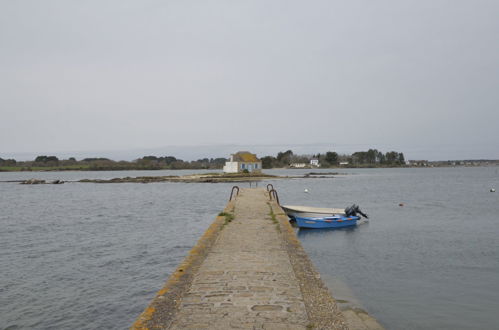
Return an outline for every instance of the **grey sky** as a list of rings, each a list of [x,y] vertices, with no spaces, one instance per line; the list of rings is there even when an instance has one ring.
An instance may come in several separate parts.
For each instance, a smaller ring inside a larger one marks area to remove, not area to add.
[[[278,145],[284,148],[308,144],[310,152],[333,150],[348,152],[371,147],[386,151],[395,149],[406,153],[406,158],[433,159],[499,158],[499,1],[470,0],[364,1],[256,1],[120,0],[106,1],[0,0],[0,157],[23,153],[53,153],[91,151],[101,156],[104,151],[149,149],[168,154],[166,146],[239,144],[244,145]]]

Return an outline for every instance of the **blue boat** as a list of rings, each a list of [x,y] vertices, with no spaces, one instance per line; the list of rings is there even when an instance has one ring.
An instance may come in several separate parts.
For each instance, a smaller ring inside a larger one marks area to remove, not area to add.
[[[348,207],[343,210],[335,211],[336,214],[325,215],[318,212],[311,212],[308,210],[302,210],[302,208],[298,211],[307,211],[309,212],[298,212],[300,213],[292,212],[288,213],[288,215],[292,220],[296,221],[296,225],[301,228],[340,228],[354,226],[356,225],[361,216],[367,219],[369,218],[367,214],[363,213],[360,209],[358,205],[354,204],[352,206]],[[292,211],[296,211],[295,207]],[[360,213],[360,216],[356,215]]]
[[[332,215],[334,216],[320,217],[305,217],[295,216],[296,223],[298,227],[303,228],[340,228],[352,226],[355,226],[360,218],[359,216]]]

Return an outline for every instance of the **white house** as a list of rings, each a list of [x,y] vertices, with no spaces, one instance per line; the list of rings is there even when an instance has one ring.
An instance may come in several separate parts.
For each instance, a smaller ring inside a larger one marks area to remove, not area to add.
[[[226,162],[225,166],[223,168],[223,173],[237,173],[242,172],[246,170],[249,172],[260,172],[262,168],[262,162],[258,159],[256,155],[251,153],[247,151],[241,151],[230,156],[230,160]]]
[[[289,165],[291,166],[289,167],[298,168],[304,168],[308,165],[305,163],[293,163]]]
[[[319,159],[311,159],[310,161],[310,165],[313,167],[319,167]]]

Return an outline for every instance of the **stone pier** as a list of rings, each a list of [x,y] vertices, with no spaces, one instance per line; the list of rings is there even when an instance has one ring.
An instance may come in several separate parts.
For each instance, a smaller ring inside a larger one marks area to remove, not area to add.
[[[135,322],[131,329],[315,329],[349,329],[346,320],[303,249],[281,208],[275,201],[269,201],[268,193],[262,189],[243,189],[236,198],[229,202],[224,211],[215,220],[146,309]]]

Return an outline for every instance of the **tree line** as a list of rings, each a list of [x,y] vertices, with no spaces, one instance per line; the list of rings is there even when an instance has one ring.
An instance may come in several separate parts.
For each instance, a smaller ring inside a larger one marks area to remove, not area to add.
[[[312,159],[316,159],[320,165],[320,167],[336,167],[342,164],[348,167],[381,167],[386,166],[388,167],[405,165],[405,158],[402,152],[392,151],[384,153],[375,149],[370,149],[367,151],[358,151],[350,155],[344,154],[339,154],[333,151],[328,151],[324,153],[309,155],[295,155],[291,149],[283,152],[278,152],[277,156],[266,156],[261,158],[262,162],[263,169],[288,167],[293,164],[302,163],[309,165]]]
[[[106,158],[85,158],[77,161],[73,156],[67,159],[60,159],[55,156],[40,155],[31,161],[17,161],[13,159],[0,159],[0,170],[13,170],[17,171],[46,170],[140,170],[183,169],[221,169],[227,160],[226,158],[204,158],[192,161],[185,161],[172,156],[145,156],[132,161],[116,161]],[[394,151],[384,153],[374,149],[355,152],[351,155],[339,154],[333,151],[310,155],[295,155],[292,150],[278,152],[276,156],[265,156],[261,158],[263,169],[290,167],[292,164],[299,163],[309,165],[311,159],[317,159],[321,168],[336,167],[343,164],[348,167],[389,167],[406,165],[403,153]]]
[[[227,159],[223,158],[205,158],[192,161],[185,161],[172,156],[157,157],[155,156],[147,156],[131,161],[116,161],[106,158],[85,158],[77,161],[73,156],[67,159],[60,159],[55,156],[43,156],[38,156],[32,161],[17,161],[13,159],[4,159],[0,158],[0,170],[19,170],[23,171],[40,170],[88,170],[92,171],[111,170],[150,170],[173,169],[221,169],[225,163]]]

